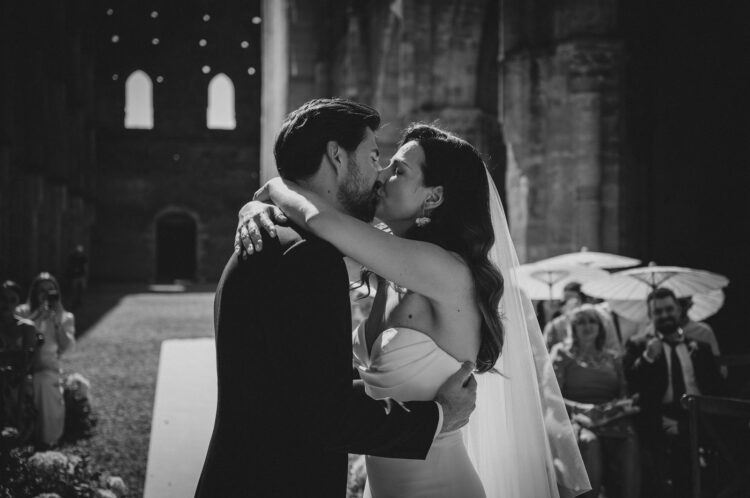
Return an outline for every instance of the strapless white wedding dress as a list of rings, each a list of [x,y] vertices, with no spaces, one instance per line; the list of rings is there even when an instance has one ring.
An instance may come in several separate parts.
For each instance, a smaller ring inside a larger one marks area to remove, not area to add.
[[[425,333],[409,328],[391,328],[383,331],[376,339],[369,355],[367,350],[363,323],[353,332],[353,345],[354,361],[365,384],[366,392],[375,399],[391,399],[399,402],[432,400],[445,380],[460,368],[461,363],[441,348]],[[485,498],[485,492],[479,477],[468,456],[461,432],[461,430],[440,434],[433,443],[425,460],[416,460],[365,456],[368,477],[364,498]]]

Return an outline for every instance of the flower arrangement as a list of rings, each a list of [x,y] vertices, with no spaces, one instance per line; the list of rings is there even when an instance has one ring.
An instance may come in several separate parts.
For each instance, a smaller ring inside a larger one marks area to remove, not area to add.
[[[367,474],[365,463],[365,456],[361,455],[349,454],[349,471],[346,498],[361,498],[364,490]]]
[[[35,452],[32,446],[14,446],[19,440],[18,430],[6,428],[0,432],[0,475],[4,476],[0,484],[0,498],[25,497],[48,498],[122,498],[127,495],[127,488],[122,479],[105,472],[93,471],[86,456],[71,455],[58,451]]]

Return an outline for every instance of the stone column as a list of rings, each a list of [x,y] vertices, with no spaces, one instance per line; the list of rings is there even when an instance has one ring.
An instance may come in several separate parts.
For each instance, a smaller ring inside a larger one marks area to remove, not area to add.
[[[512,56],[504,58],[501,64],[503,79],[502,85],[503,94],[500,100],[503,118],[503,132],[506,143],[506,206],[511,235],[521,263],[539,259],[538,248],[546,245],[548,233],[546,229],[548,197],[539,193],[544,190],[543,159],[542,121],[540,114],[538,71],[532,69],[538,62],[529,52],[520,52]]]
[[[261,8],[262,17],[261,94],[261,126],[260,149],[260,182],[263,183],[277,174],[273,153],[275,138],[287,112],[289,69],[289,63],[288,0],[263,0]]]
[[[608,135],[618,131],[605,128],[606,118],[604,108],[606,93],[612,86],[619,57],[619,46],[611,42],[562,44],[558,48],[558,56],[567,64],[568,100],[568,118],[570,126],[570,165],[572,169],[567,179],[575,183],[574,215],[573,248],[586,246],[593,250],[602,250],[604,243],[602,234],[604,221],[602,200],[604,163]]]

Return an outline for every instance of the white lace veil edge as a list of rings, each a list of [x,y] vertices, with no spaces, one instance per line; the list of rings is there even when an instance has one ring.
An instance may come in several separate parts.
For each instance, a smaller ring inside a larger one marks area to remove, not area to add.
[[[591,489],[574,434],[531,301],[519,287],[516,275],[519,263],[500,198],[491,176],[487,173],[495,244],[491,250],[490,259],[500,270],[505,280],[505,291],[500,303],[500,311],[505,329],[505,341],[502,355],[494,367],[503,374],[487,373],[476,376],[478,384],[477,407],[464,431],[464,437],[470,457],[483,483],[488,498],[571,498]]]

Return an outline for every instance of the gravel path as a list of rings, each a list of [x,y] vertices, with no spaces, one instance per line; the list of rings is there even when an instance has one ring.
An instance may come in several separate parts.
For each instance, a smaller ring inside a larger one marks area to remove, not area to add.
[[[116,289],[112,288],[89,292],[85,306],[81,310],[79,323],[85,327],[75,349],[63,357],[65,373],[79,372],[91,381],[91,395],[93,408],[100,421],[93,437],[63,449],[87,453],[95,467],[99,467],[123,478],[130,489],[130,496],[142,497],[146,469],[151,422],[161,342],[166,339],[204,337],[213,337],[212,310],[213,292],[150,293],[144,289]]]

